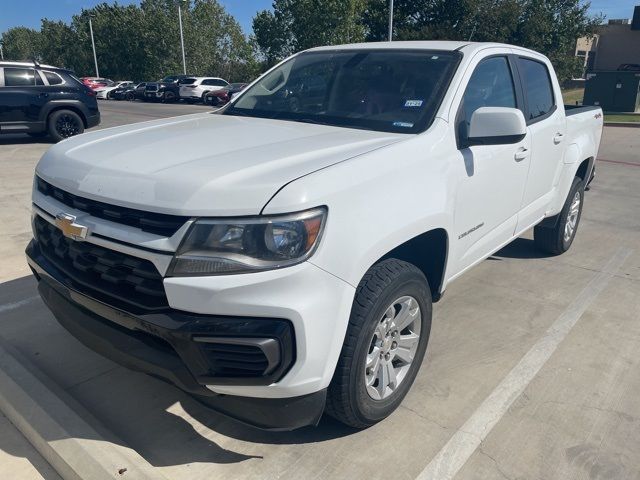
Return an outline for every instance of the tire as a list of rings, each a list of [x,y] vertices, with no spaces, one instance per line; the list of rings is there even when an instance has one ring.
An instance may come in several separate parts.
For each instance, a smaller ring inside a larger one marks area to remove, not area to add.
[[[208,92],[204,92],[201,96],[201,102],[204,104],[208,103],[206,101],[207,94],[210,92],[206,91]]]
[[[344,343],[333,378],[328,388],[326,410],[328,414],[347,425],[356,428],[366,428],[386,418],[399,406],[414,381],[425,354],[431,326],[432,306],[431,295],[427,280],[421,271],[413,265],[396,259],[387,259],[373,266],[365,275],[357,288]],[[385,365],[390,365],[398,376],[393,387],[391,382],[384,386],[384,372],[391,378]],[[394,323],[404,318],[412,322],[404,329]],[[408,364],[397,355],[401,350],[405,352],[401,357],[414,353]],[[412,346],[411,350],[402,349],[397,346],[401,342]],[[386,328],[388,318],[392,323],[391,331]],[[402,314],[413,311],[414,316]],[[374,373],[375,364],[379,366]]]
[[[577,232],[584,202],[584,196],[585,186],[583,181],[579,177],[575,177],[564,205],[561,211],[557,216],[553,227],[539,225],[534,228],[534,242],[539,249],[547,253],[554,255],[559,255],[567,251],[571,246]]]
[[[84,132],[84,124],[82,118],[76,113],[74,111],[62,109],[55,111],[49,116],[48,123],[48,131],[50,136],[57,142],[66,138],[80,134]]]
[[[125,95],[125,100],[130,102],[135,100],[135,95],[131,92],[127,92]]]
[[[162,99],[163,102],[166,103],[171,103],[175,101],[176,99],[176,97],[174,93],[170,91],[166,91],[168,92],[164,92]]]
[[[107,100],[111,100],[113,99],[111,93],[112,92],[107,92],[105,95],[105,99]]]

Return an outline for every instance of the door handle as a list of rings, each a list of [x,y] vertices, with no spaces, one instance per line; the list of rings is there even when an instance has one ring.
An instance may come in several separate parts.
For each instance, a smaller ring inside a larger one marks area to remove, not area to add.
[[[564,137],[564,135],[563,134],[558,132],[558,134],[557,132],[553,138],[553,140],[554,144],[558,144],[562,142]]]
[[[45,92],[41,93],[38,96],[41,98],[46,98],[50,95],[47,93],[43,93]]]
[[[520,148],[514,155],[515,161],[519,162],[525,159],[529,156],[529,150],[525,148]]]

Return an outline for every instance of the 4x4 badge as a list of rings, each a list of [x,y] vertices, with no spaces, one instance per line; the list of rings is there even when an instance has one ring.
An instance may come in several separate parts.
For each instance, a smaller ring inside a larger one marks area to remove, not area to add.
[[[76,217],[65,213],[59,213],[55,219],[55,225],[60,229],[64,236],[80,242],[85,239],[87,235],[87,227],[79,224],[75,223]]]

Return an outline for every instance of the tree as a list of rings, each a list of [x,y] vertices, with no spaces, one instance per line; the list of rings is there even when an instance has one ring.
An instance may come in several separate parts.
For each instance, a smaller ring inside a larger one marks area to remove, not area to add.
[[[597,27],[602,21],[602,17],[591,17],[588,13],[589,3],[582,0],[396,0],[394,12],[394,40],[432,40],[437,39],[510,43],[539,51],[551,59],[562,82],[581,72],[573,53],[577,38],[594,34]],[[367,40],[372,41],[387,40],[388,2],[369,0],[362,19],[367,27]]]
[[[364,40],[366,30],[362,20],[367,0],[273,0],[273,12],[266,10],[258,13],[253,21],[255,40],[261,53],[270,65],[294,52],[317,46],[359,42]]]
[[[69,68],[81,75],[94,75],[94,62],[89,27],[90,17],[93,26],[97,59],[101,75],[117,79],[152,80],[183,71],[178,18],[178,6],[182,12],[188,74],[220,76],[232,81],[249,81],[259,72],[254,43],[247,39],[237,21],[215,0],[142,0],[139,6],[102,3],[74,15],[70,23],[43,19],[40,31],[19,27],[8,30],[3,36],[6,57],[14,59],[37,59],[43,62]]]
[[[3,32],[2,37],[4,58],[7,60],[40,60],[40,42],[41,44],[40,32],[26,27],[15,27]]]

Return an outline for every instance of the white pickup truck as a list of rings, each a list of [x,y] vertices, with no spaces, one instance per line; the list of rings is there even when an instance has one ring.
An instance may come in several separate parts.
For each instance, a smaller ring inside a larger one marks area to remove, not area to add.
[[[432,319],[432,302],[438,301],[450,282],[534,226],[535,245],[552,255],[564,253],[574,240],[604,125],[600,108],[564,108],[560,88],[549,60],[536,52],[509,45],[459,42],[392,42],[323,47],[296,54],[264,74],[222,110],[107,129],[68,139],[48,149],[36,168],[33,196],[33,240],[26,249],[41,295],[61,324],[86,345],[126,366],[168,380],[224,414],[263,428],[290,429],[316,424],[324,411],[347,424],[361,429],[385,418],[397,408],[413,383],[425,355]]]

